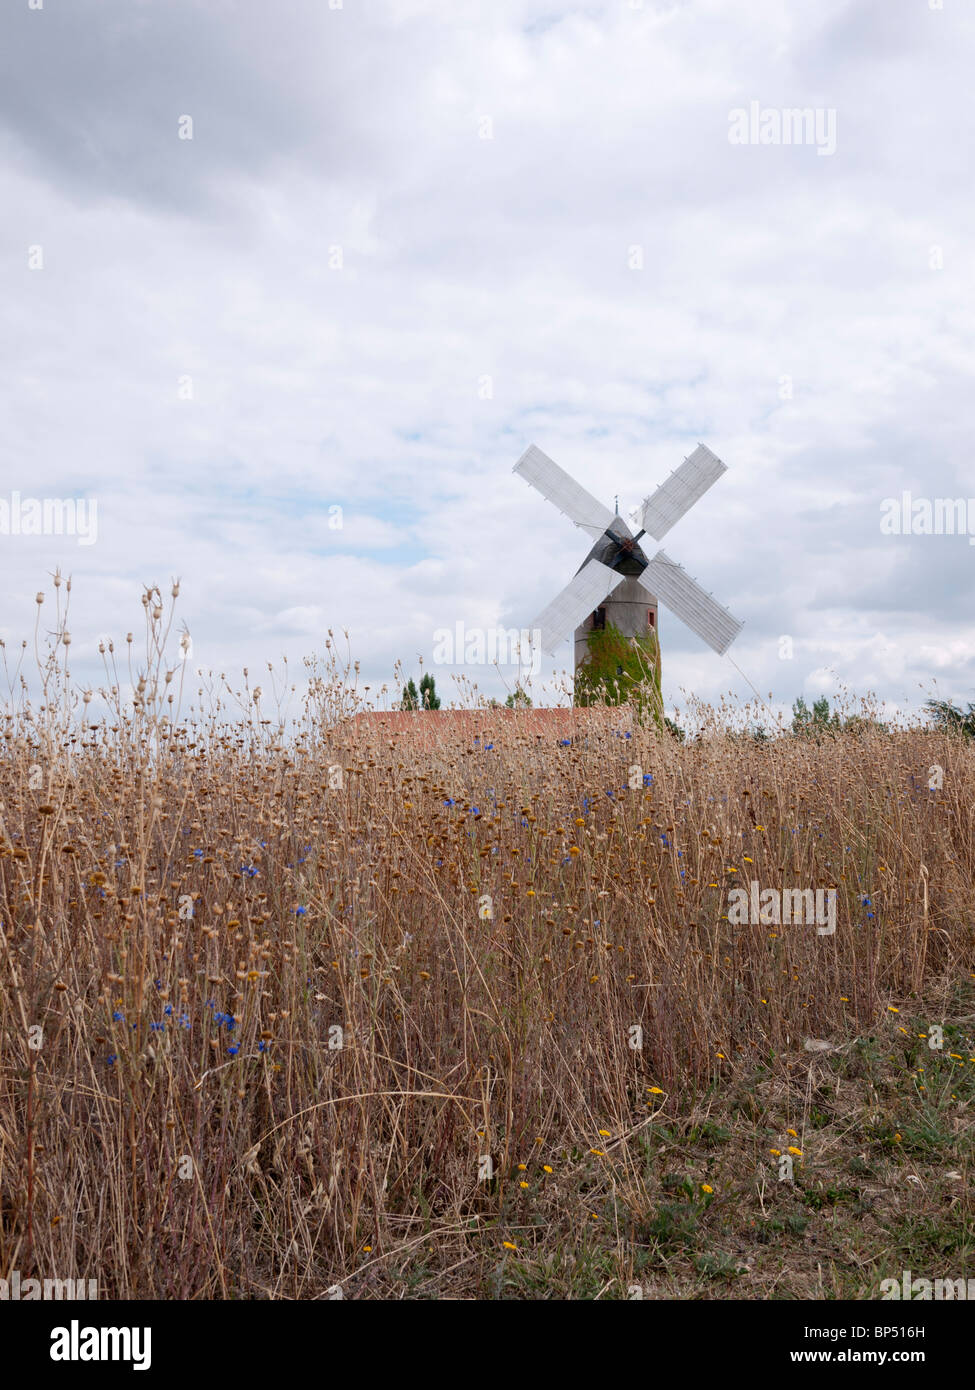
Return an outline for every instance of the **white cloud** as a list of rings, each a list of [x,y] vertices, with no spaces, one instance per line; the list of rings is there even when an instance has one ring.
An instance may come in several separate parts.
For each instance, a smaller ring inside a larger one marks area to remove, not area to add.
[[[84,549],[56,538],[2,538],[0,628],[8,640],[31,630],[34,594],[57,563],[73,571],[76,632],[138,628],[141,583],[182,576],[181,608],[209,665],[231,670],[320,648],[326,627],[348,628],[366,680],[380,686],[401,656],[411,668],[441,625],[527,625],[585,556],[587,542],[509,470],[532,440],[624,514],[704,438],[730,470],[667,540],[667,550],[747,622],[731,655],[757,688],[787,705],[828,667],[842,681],[909,704],[933,670],[960,697],[975,685],[966,589],[974,555],[963,538],[880,537],[879,501],[901,490],[968,496],[968,384],[973,362],[971,196],[964,157],[971,16],[896,0],[628,5],[602,0],[555,13],[540,0],[457,6],[445,0],[280,4],[177,0],[166,6],[76,3],[10,15],[0,70],[0,192],[7,210],[0,287],[13,330],[0,349],[5,398],[4,478],[26,494],[99,498],[99,544]],[[755,99],[766,106],[836,108],[837,151],[728,144],[728,112]],[[752,695],[736,670],[665,619],[665,690]],[[778,660],[779,634],[796,637],[796,659]],[[182,112],[194,114],[194,140],[176,138]],[[328,505],[343,506],[343,530],[328,531]],[[28,247],[40,244],[45,268],[28,271]],[[896,635],[890,652],[870,639],[878,630]]]

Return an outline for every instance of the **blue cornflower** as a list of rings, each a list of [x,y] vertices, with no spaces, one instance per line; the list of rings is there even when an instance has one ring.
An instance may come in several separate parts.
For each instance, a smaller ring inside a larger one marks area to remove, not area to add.
[[[566,738],[558,741],[560,746],[571,746],[571,739]]]
[[[167,1004],[164,1009],[164,1015],[169,1016],[173,1013],[173,1008],[172,1004]]]
[[[295,915],[300,916],[307,914],[307,908],[301,906],[295,909]]]
[[[263,1039],[258,1042],[258,1051],[262,1052],[266,1051],[267,1045]]]
[[[150,1022],[150,1031],[164,1031],[165,1025],[163,1022]]]
[[[227,1048],[228,1054],[232,1055],[236,1055],[239,1051],[239,1045],[234,1045]]]
[[[117,1010],[113,1012],[113,1021],[124,1021],[124,1014]]]
[[[106,1058],[106,1062],[108,1066],[113,1066],[117,1059],[117,1054],[111,1054]]]

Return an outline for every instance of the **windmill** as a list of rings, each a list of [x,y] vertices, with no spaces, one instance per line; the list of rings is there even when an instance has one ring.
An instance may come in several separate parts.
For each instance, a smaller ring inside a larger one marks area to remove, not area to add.
[[[641,638],[657,626],[657,598],[717,653],[724,654],[743,626],[661,549],[649,560],[639,543],[645,534],[659,541],[726,470],[726,465],[701,443],[662,485],[630,514],[640,529],[635,536],[620,516],[607,509],[537,447],[530,445],[513,469],[595,541],[591,550],[572,580],[534,621],[542,649],[551,655],[560,642],[575,631],[575,670],[588,658],[589,631],[612,624],[627,638]]]

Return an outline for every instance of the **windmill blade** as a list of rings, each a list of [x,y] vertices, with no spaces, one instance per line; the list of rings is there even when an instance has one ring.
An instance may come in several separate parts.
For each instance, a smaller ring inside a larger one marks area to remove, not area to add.
[[[724,654],[745,624],[736,619],[686,573],[684,569],[660,549],[638,577],[640,584],[664,603],[667,608],[719,654]]]
[[[577,526],[585,531],[594,539],[599,539],[614,520],[614,514],[593,497],[541,450],[532,444],[523,454],[513,469],[550,501]]]
[[[539,615],[531,627],[540,632],[540,645],[545,652],[552,654],[561,640],[572,635],[577,628],[623,580],[624,576],[596,560],[589,560],[551,603]]]
[[[695,450],[671,475],[634,513],[635,524],[657,540],[661,540],[666,533],[717,480],[726,470],[726,465],[706,446],[700,443]]]

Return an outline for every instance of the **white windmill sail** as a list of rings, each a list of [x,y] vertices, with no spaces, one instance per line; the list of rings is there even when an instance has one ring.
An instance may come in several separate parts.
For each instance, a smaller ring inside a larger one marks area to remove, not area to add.
[[[551,603],[537,617],[532,626],[540,632],[540,645],[545,652],[551,654],[562,640],[572,635],[575,630],[623,580],[623,576],[597,560],[590,560]]]
[[[699,444],[692,454],[632,513],[637,528],[645,531],[656,540],[661,540],[667,532],[721,476],[726,470],[726,465],[706,446]]]
[[[598,539],[614,521],[614,513],[600,503],[540,449],[532,444],[522,456],[512,470],[522,476],[576,525],[585,531],[594,539]]]
[[[640,584],[664,603],[667,608],[706,642],[717,654],[723,654],[734,641],[744,624],[736,619],[686,573],[684,569],[661,550],[655,554],[639,577]]]

